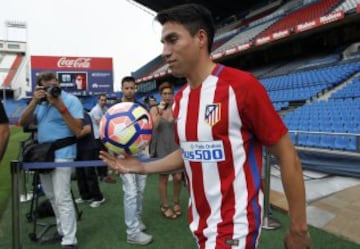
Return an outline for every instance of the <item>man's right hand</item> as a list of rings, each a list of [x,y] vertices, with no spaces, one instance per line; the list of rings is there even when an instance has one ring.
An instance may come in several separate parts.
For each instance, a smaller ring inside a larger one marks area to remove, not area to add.
[[[100,159],[107,165],[118,173],[124,174],[129,173],[136,173],[141,174],[143,170],[143,166],[141,162],[138,158],[130,156],[123,155],[122,159],[118,157],[110,154],[110,153],[104,151],[100,151]]]
[[[34,102],[38,103],[42,100],[40,99],[46,98],[46,92],[44,88],[40,86],[37,86],[34,92],[33,93],[33,100],[31,101],[36,101]]]

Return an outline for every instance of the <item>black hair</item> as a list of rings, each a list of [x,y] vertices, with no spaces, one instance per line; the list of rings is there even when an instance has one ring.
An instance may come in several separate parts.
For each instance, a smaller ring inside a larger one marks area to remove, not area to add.
[[[37,85],[42,86],[41,83],[43,81],[49,81],[55,79],[57,80],[57,78],[55,74],[56,73],[50,72],[43,72],[38,75],[37,74],[36,81]]]
[[[171,82],[168,81],[164,81],[160,83],[158,87],[159,93],[162,94],[163,90],[169,88],[173,93],[173,85],[169,83]]]
[[[123,87],[123,83],[126,82],[135,82],[135,78],[131,76],[126,76],[122,78],[121,82],[121,86]]]
[[[154,19],[162,25],[168,22],[173,22],[178,23],[184,25],[191,35],[193,36],[201,29],[205,30],[207,34],[208,38],[208,52],[211,53],[215,31],[214,22],[211,12],[208,9],[201,5],[191,3],[193,4],[186,4],[180,5],[167,9],[160,11]]]
[[[105,93],[102,93],[98,95],[98,99],[100,99],[102,97],[107,97]]]

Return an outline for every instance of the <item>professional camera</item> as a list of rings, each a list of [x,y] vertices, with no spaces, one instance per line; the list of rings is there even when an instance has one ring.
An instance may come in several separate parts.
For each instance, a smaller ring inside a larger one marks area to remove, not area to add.
[[[56,98],[60,96],[61,92],[61,88],[59,86],[51,85],[50,86],[44,87],[44,90],[52,96],[52,97]]]
[[[47,87],[42,86],[37,88],[37,90],[40,90],[41,89],[45,91],[51,95],[52,97],[56,98],[60,96],[61,92],[61,88],[59,86],[53,85],[49,85],[51,86],[45,86]],[[47,98],[45,97],[41,99],[41,102],[46,101],[47,101]]]

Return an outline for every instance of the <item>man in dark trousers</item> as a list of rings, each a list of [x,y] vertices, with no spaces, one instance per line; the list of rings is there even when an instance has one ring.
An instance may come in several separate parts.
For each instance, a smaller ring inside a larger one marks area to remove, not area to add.
[[[79,191],[81,197],[76,199],[76,203],[90,202],[90,207],[96,208],[100,206],[105,200],[100,190],[98,182],[97,174],[94,167],[77,167],[76,170],[76,174]],[[88,113],[84,111],[83,127],[77,142],[77,161],[81,161],[98,160],[98,149],[96,141],[94,137],[92,123],[91,118]]]

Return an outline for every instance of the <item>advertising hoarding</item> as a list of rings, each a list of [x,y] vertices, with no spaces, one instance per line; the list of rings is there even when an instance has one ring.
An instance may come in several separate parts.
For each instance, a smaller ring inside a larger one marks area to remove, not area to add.
[[[54,72],[56,75],[63,90],[78,96],[92,95],[102,93],[113,93],[113,67],[112,58],[88,57],[53,56],[31,56],[31,79],[33,90],[36,85],[36,76],[40,73],[46,71]]]

